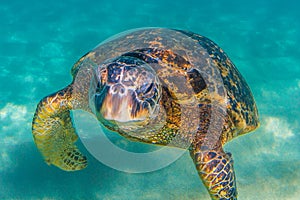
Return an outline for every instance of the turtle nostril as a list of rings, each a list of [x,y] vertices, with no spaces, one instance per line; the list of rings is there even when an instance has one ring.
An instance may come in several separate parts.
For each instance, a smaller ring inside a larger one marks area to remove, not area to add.
[[[124,94],[125,93],[125,89],[123,88],[120,89],[120,94]]]
[[[121,85],[121,84],[117,84],[110,87],[112,88],[110,90],[112,94],[122,95],[125,94],[126,90],[125,90],[124,86]]]

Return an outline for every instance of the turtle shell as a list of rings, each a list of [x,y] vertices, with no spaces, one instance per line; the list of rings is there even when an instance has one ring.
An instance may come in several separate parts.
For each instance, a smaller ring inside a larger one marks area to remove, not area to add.
[[[183,105],[196,103],[198,107],[204,107],[211,110],[213,104],[218,109],[217,114],[226,113],[225,124],[222,129],[222,142],[223,144],[238,135],[252,131],[259,125],[258,114],[254,99],[249,87],[245,80],[223,50],[217,45],[206,37],[190,32],[178,30],[161,28],[146,28],[132,30],[119,34],[108,39],[101,43],[95,48],[80,59],[73,67],[71,73],[75,78],[80,65],[83,61],[89,60],[98,65],[109,59],[121,56],[131,56],[150,64],[156,72],[164,87],[163,103],[166,110],[172,112],[167,120],[170,121],[169,126],[171,126],[176,119],[175,115],[180,114],[182,111],[176,111],[172,108],[173,104],[168,101],[169,97],[173,99],[175,103]],[[200,117],[200,123],[205,124],[206,118],[203,113]]]

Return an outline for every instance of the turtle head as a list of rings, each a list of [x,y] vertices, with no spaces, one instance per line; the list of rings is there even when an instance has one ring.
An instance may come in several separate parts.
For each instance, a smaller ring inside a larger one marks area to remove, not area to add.
[[[161,91],[159,81],[153,69],[148,64],[141,60],[133,57],[121,56],[114,59],[106,61],[99,66],[96,73],[97,79],[97,84],[94,97],[95,113],[99,121],[103,122],[107,125],[107,122],[124,126],[128,128],[131,127],[136,127],[137,125],[144,126],[148,124],[151,119],[155,118],[158,114]]]

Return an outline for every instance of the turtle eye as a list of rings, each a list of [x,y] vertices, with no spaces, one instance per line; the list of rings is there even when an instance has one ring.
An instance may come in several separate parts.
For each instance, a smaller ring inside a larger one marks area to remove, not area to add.
[[[153,95],[154,83],[148,84],[150,83],[146,83],[142,85],[140,89],[140,94],[142,98],[151,98]]]
[[[154,84],[156,83],[152,83],[148,85],[143,91],[141,95],[141,98],[145,100],[146,99],[151,99],[155,102],[159,101],[158,100],[158,89],[159,91],[158,85]]]
[[[144,89],[144,94],[145,94],[149,93],[152,89],[154,85],[152,82],[149,86],[148,84],[148,88],[147,86],[145,90]]]

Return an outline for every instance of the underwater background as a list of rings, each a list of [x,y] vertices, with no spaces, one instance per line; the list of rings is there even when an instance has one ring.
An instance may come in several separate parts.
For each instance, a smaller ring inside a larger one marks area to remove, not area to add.
[[[180,1],[163,0],[127,1],[75,1],[67,0],[59,1],[27,0],[1,0],[0,5],[0,156],[0,199],[70,199],[141,200],[164,199],[180,200],[185,199],[211,199],[200,180],[188,152],[168,167],[151,173],[133,174],[116,171],[100,163],[81,146],[81,150],[88,156],[89,166],[84,170],[70,173],[45,164],[33,141],[31,133],[31,122],[37,104],[41,98],[62,88],[71,82],[70,68],[79,58],[106,38],[125,30],[142,27],[165,27],[189,30],[205,36],[216,42],[229,56],[246,79],[251,88],[256,100],[260,115],[261,127],[254,132],[236,139],[226,145],[225,149],[233,154],[239,195],[239,200],[294,200],[299,199],[300,183],[300,69],[300,2],[295,0],[247,0],[218,0],[206,1],[202,0]]]

